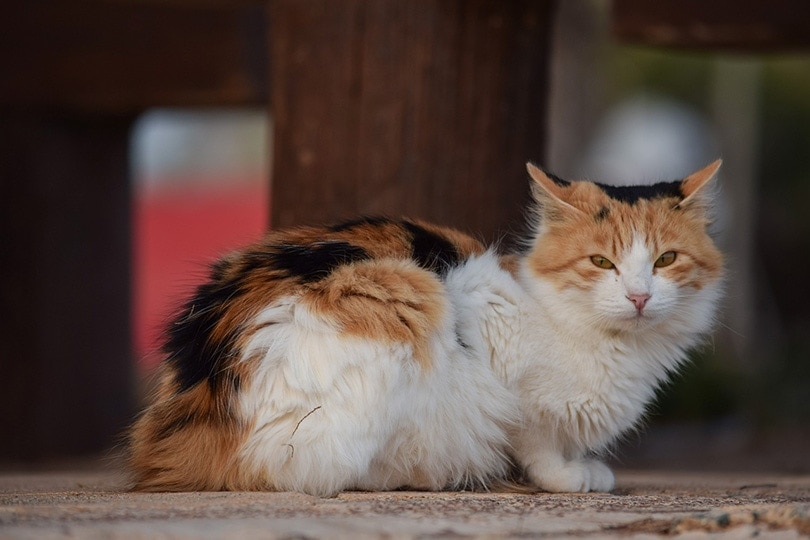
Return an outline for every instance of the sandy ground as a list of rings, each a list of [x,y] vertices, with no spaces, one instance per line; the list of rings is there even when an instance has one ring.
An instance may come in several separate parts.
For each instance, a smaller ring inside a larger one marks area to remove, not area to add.
[[[115,472],[71,471],[64,472],[0,474],[0,538],[103,538],[107,539],[130,538],[286,538],[483,538],[615,537],[650,538],[659,536],[737,538],[810,538],[810,476],[779,476],[760,474],[701,474],[618,471],[616,490],[606,494],[549,494],[384,492],[378,493],[348,492],[330,500],[292,493],[209,492],[148,494],[127,492],[125,479]]]

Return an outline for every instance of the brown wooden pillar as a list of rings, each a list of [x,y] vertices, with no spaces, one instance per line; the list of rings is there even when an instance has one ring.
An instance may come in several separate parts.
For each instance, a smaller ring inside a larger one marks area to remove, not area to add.
[[[134,412],[135,390],[129,332],[130,280],[130,196],[128,151],[131,120],[148,107],[256,106],[266,104],[266,22],[264,0],[229,2],[65,2],[48,0],[10,4],[0,19],[0,167],[0,465],[9,459],[27,461],[100,452],[113,443]]]
[[[359,214],[401,214],[425,218],[470,230],[490,239],[518,225],[529,192],[525,161],[543,159],[546,111],[547,67],[551,1],[533,0],[343,0],[270,0],[271,80],[271,110],[274,122],[271,223],[275,226],[326,221]]]
[[[0,307],[0,412],[0,458],[26,461],[101,451],[115,439],[132,415],[132,367],[129,334],[130,249],[129,245],[130,201],[128,175],[129,119],[94,120],[37,113],[18,114],[5,111],[0,117],[0,196],[3,205],[0,214]]]

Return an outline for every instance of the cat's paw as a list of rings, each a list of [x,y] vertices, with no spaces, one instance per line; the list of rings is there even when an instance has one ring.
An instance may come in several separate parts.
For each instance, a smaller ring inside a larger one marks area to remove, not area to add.
[[[608,467],[600,462],[599,461],[571,461],[562,466],[549,470],[535,471],[529,470],[529,475],[534,483],[543,490],[551,492],[566,493],[597,491],[608,491],[612,489],[614,484],[614,476]]]
[[[594,491],[607,492],[613,489],[615,482],[614,475],[610,468],[602,462],[595,460],[589,460],[585,462],[590,472],[590,491]]]

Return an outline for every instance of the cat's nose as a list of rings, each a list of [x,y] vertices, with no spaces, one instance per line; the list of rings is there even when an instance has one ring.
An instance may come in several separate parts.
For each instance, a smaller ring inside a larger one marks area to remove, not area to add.
[[[633,303],[637,310],[641,311],[643,309],[650,298],[649,294],[643,293],[645,294],[630,294],[626,296],[629,301]]]

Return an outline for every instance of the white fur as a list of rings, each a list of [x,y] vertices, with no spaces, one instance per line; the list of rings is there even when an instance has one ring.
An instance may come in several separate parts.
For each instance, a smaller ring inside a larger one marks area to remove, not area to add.
[[[244,351],[243,360],[261,356],[260,368],[249,387],[240,395],[241,414],[255,424],[251,435],[241,451],[241,462],[275,489],[294,490],[326,496],[348,488],[383,490],[406,486],[433,490],[473,483],[483,485],[506,473],[508,444],[505,427],[518,416],[515,399],[496,378],[486,359],[471,353],[457,342],[454,329],[457,322],[452,309],[433,337],[430,348],[432,365],[428,370],[419,367],[408,344],[386,344],[342,335],[336,327],[290,299],[281,307],[268,307],[254,322],[266,326],[254,336]]]
[[[611,470],[592,457],[637,423],[657,387],[710,326],[720,287],[714,283],[700,291],[683,290],[652,272],[651,256],[642,237],[638,237],[618,265],[621,272],[607,272],[592,292],[571,288],[561,290],[535,275],[524,261],[517,279],[499,267],[497,256],[489,251],[450,271],[444,282],[446,316],[431,339],[431,368],[420,367],[408,343],[389,344],[343,335],[335,324],[310,312],[293,297],[267,308],[252,322],[263,327],[243,350],[243,361],[259,359],[259,369],[240,397],[241,415],[253,428],[239,456],[246,468],[264,479],[268,487],[326,495],[350,488],[382,490],[405,486],[434,489],[491,481],[506,474],[511,454],[538,487],[551,491],[611,490],[614,484]],[[625,295],[651,294],[642,317]]]
[[[638,236],[618,265],[618,272],[607,271],[593,290],[585,291],[575,288],[556,290],[553,285],[536,277],[526,265],[521,269],[520,280],[529,295],[519,321],[522,337],[513,360],[503,359],[514,372],[525,428],[514,434],[512,441],[519,460],[537,485],[550,491],[610,490],[613,485],[613,474],[602,464],[589,458],[636,424],[660,383],[685,359],[685,354],[710,327],[720,291],[718,284],[712,284],[700,291],[684,290],[652,272],[653,255]],[[642,318],[626,295],[643,292],[651,295]]]

